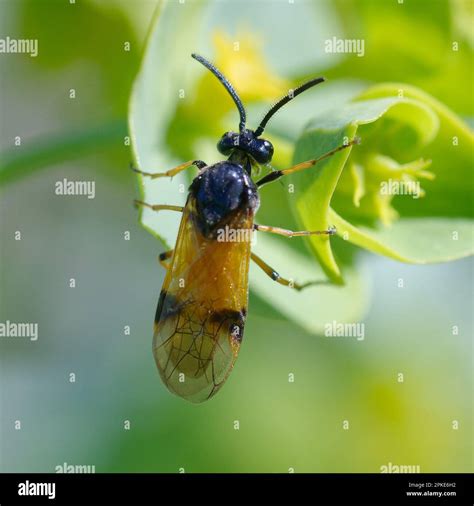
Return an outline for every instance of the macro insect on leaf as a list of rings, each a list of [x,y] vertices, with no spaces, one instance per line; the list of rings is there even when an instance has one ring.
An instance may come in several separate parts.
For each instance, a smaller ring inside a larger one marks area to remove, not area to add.
[[[235,89],[214,65],[200,55],[191,55],[214,74],[226,89],[234,101],[240,115],[239,132],[226,132],[218,142],[217,149],[229,159],[209,166],[202,160],[191,160],[165,172],[154,173],[132,168],[135,172],[149,178],[170,177],[193,166],[198,168],[199,172],[192,182],[184,207],[166,204],[153,204],[136,200],[135,205],[148,207],[155,211],[169,210],[182,213],[175,249],[160,254],[160,262],[167,270],[155,316],[153,344],[153,354],[162,379],[171,392],[193,402],[202,402],[213,396],[222,386],[232,370],[241,346],[247,313],[249,261],[253,260],[274,282],[299,290],[314,283],[296,284],[282,277],[262,259],[251,251],[251,238],[254,231],[270,232],[288,237],[315,235],[329,236],[335,232],[334,228],[318,231],[294,231],[255,223],[254,218],[260,203],[259,188],[284,176],[313,167],[318,162],[359,141],[354,139],[316,158],[283,170],[273,170],[255,182],[251,178],[253,169],[258,169],[271,161],[274,149],[271,143],[261,137],[269,120],[281,107],[306,90],[324,81],[322,77],[313,79],[290,91],[269,110],[256,130],[247,129],[245,109]]]

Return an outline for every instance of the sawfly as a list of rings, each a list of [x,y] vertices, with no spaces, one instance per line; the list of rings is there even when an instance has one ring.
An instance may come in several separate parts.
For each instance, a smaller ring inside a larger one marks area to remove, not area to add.
[[[251,178],[253,169],[270,163],[275,149],[269,141],[261,137],[269,120],[279,109],[301,93],[325,80],[321,77],[309,80],[280,99],[265,115],[256,130],[246,129],[246,111],[235,89],[217,68],[202,56],[192,53],[192,57],[214,74],[230,95],[240,114],[239,132],[225,132],[217,144],[218,151],[228,159],[208,166],[203,160],[191,160],[165,172],[150,173],[132,167],[135,172],[150,178],[171,177],[188,168],[195,167],[200,171],[190,185],[185,207],[135,201],[135,205],[149,207],[155,211],[168,210],[182,212],[182,217],[174,249],[161,254],[159,259],[167,271],[157,306],[154,325],[153,354],[162,380],[172,393],[195,403],[207,400],[217,393],[231,373],[242,343],[248,303],[248,272],[251,259],[275,282],[300,290],[309,284],[300,285],[282,277],[262,259],[251,251],[251,234],[255,231],[269,232],[286,236],[331,235],[336,231],[332,228],[320,231],[294,231],[254,223],[254,218],[260,203],[259,188],[284,176],[310,168],[322,160],[358,142],[357,138],[335,148],[318,158],[303,162],[283,170],[273,170],[255,182]],[[223,231],[237,232],[232,240],[221,240]]]

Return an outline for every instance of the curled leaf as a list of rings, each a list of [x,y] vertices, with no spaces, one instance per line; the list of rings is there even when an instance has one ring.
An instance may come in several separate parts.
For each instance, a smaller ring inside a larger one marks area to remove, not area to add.
[[[317,157],[357,135],[362,139],[361,145],[349,148],[322,162],[319,167],[292,176],[294,194],[289,197],[294,206],[296,217],[302,227],[309,230],[324,229],[332,225],[338,226],[338,232],[345,239],[365,249],[407,262],[426,263],[452,260],[470,254],[473,247],[468,242],[472,209],[468,204],[472,190],[468,178],[473,142],[472,135],[460,119],[429,96],[412,87],[401,85],[379,85],[368,90],[353,101],[329,111],[311,121],[297,143],[294,156],[295,163]],[[311,240],[311,246],[328,276],[335,282],[342,282],[342,276],[329,241],[315,235]],[[457,144],[457,150],[453,150],[453,142]]]

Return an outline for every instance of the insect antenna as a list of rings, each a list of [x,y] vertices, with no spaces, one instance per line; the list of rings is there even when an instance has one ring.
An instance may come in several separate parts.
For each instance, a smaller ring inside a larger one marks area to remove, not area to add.
[[[231,96],[235,103],[238,109],[240,117],[239,128],[240,133],[245,129],[246,119],[246,113],[243,105],[237,93],[234,88],[231,84],[225,77],[216,67],[203,57],[199,55],[193,53],[191,56],[202,64],[216,76],[217,78],[223,85]]]
[[[262,120],[259,126],[255,131],[255,136],[258,137],[262,134],[268,122],[273,115],[283,106],[294,98],[308,89],[326,80],[322,77],[318,77],[308,81],[295,89],[290,91],[276,103],[269,110]]]

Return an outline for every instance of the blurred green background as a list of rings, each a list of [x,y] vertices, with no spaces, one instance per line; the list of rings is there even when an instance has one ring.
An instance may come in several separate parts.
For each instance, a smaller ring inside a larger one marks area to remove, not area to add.
[[[131,201],[138,195],[136,179],[127,167],[132,158],[127,137],[128,101],[157,1],[1,1],[0,5],[1,37],[38,38],[39,56],[2,54],[0,60],[1,238],[0,321],[38,322],[40,339],[0,338],[0,470],[53,472],[59,464],[95,465],[96,472],[356,472],[380,472],[383,465],[419,465],[421,472],[472,472],[472,260],[429,266],[409,266],[367,253],[362,254],[341,240],[335,245],[343,259],[357,257],[358,289],[339,288],[341,303],[354,307],[365,325],[365,340],[310,333],[306,325],[289,319],[258,291],[251,291],[245,340],[235,369],[221,392],[212,401],[196,406],[170,395],[161,383],[151,353],[152,321],[164,273],[156,258],[164,246],[141,227]],[[274,81],[259,80],[270,95],[288,81],[323,72],[333,82],[311,98],[332,105],[372,83],[395,80],[413,84],[430,93],[467,120],[472,121],[472,1],[356,1],[190,2],[167,4],[168,21],[176,9],[204,8],[199,25],[166,25],[165,39],[170,49],[183,46],[175,67],[189,66],[196,76],[201,71],[189,56],[190,50],[181,40],[198,30],[194,51],[214,57],[216,33],[228,34],[230,42],[242,30],[262,36],[262,51]],[[208,103],[191,126],[177,100],[167,105],[166,158],[184,161],[201,145],[206,162],[220,156],[210,148],[222,130],[213,123]],[[312,112],[294,102],[269,132],[281,138],[287,152]],[[265,190],[260,222],[292,227],[291,211],[278,184]],[[324,41],[334,36],[366,39],[366,57],[324,53]],[[96,198],[55,196],[55,182],[64,178],[96,182]],[[453,38],[462,41],[466,62],[453,61],[447,56]],[[281,290],[288,306],[298,300],[254,269],[250,276],[267,282],[271,291]],[[248,91],[252,117],[272,100]],[[315,289],[307,295],[317,308],[326,303],[324,292]],[[157,73],[164,82],[174,79],[164,72],[170,63],[156,60]],[[175,224],[165,218],[159,233],[175,235]],[[265,258],[284,275],[292,276],[291,267]],[[150,121],[161,122],[166,111],[149,109]],[[289,246],[304,255],[306,249],[293,240]],[[69,288],[69,278],[76,278],[76,288]],[[22,138],[21,146],[13,146],[16,135]],[[15,231],[21,231],[22,241],[15,241]],[[231,125],[236,115],[229,106]]]

